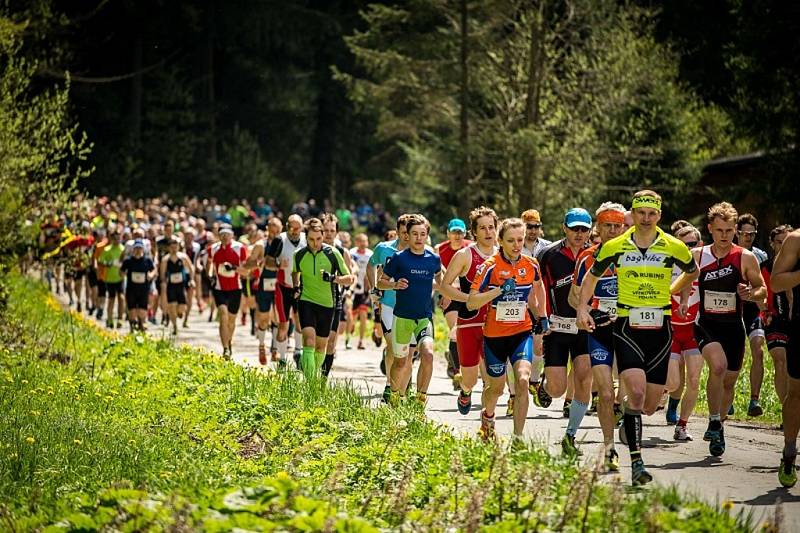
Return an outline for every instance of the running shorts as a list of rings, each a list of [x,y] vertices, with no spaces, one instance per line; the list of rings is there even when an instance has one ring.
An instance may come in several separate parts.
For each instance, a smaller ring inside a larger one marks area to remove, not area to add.
[[[603,365],[612,367],[614,358],[613,335],[613,325],[609,324],[604,326],[598,327],[592,332],[587,334],[587,350],[589,354],[592,367]]]
[[[787,372],[790,378],[795,379],[800,379],[800,317],[794,317],[789,324],[789,331],[794,332],[789,337],[786,350],[787,368]],[[796,301],[794,305],[798,305]]]
[[[118,282],[104,283],[107,294],[109,298],[114,298],[118,295],[123,295],[122,291],[123,285],[122,281]]]
[[[450,312],[458,312],[461,307],[461,302],[456,302],[458,301],[451,300],[447,307],[442,311],[445,315]]]
[[[620,374],[626,370],[633,369],[640,369],[645,371],[647,384],[666,385],[672,340],[672,332],[669,321],[670,316],[664,316],[662,327],[655,329],[635,329],[630,326],[628,317],[618,317],[614,325],[614,349]]]
[[[294,288],[278,284],[275,293],[275,303],[277,310],[280,323],[288,323],[292,315],[292,310],[297,311],[298,309],[297,303],[294,297]]]
[[[179,305],[185,305],[187,302],[185,285],[182,283],[168,283],[166,293],[167,299],[167,303],[171,304],[175,303]]]
[[[98,285],[98,281],[97,274],[95,270],[90,269],[87,273],[87,280],[90,287],[95,287]]]
[[[484,338],[482,324],[469,324],[467,325],[458,325],[456,329],[456,339],[460,366],[469,367],[474,367],[479,365],[480,361],[484,356]]]
[[[260,313],[268,313],[271,309],[275,300],[275,295],[277,291],[260,291],[255,292],[255,297],[257,305],[257,308]]]
[[[214,300],[217,307],[225,306],[228,312],[234,315],[238,313],[240,307],[242,291],[239,289],[225,291],[214,288],[213,293]]]
[[[97,283],[98,297],[102,297],[102,298],[106,297],[107,292],[107,288],[106,284],[103,280],[97,279]]]
[[[433,321],[427,318],[419,319],[410,319],[394,316],[392,335],[392,340],[394,348],[394,357],[404,357],[408,354],[406,348],[409,346],[419,345],[426,339],[434,340]]]
[[[519,361],[523,360],[529,362],[533,362],[533,338],[531,332],[521,332],[519,333],[505,337],[484,337],[484,353],[486,365],[486,370],[489,376],[496,378],[502,377],[506,372],[507,363],[510,362],[512,366]]]
[[[569,359],[573,360],[578,356],[587,354],[588,345],[587,334],[586,330],[579,330],[577,334],[573,334],[561,332],[553,332],[543,337],[543,346],[545,367],[566,367]]]
[[[671,359],[678,359],[682,355],[686,356],[693,355],[700,355],[700,350],[695,337],[694,323],[688,324],[672,324],[672,336]]]
[[[384,335],[391,333],[394,321],[393,308],[388,306],[384,304],[381,304],[380,309],[380,321],[382,329]]]
[[[721,322],[705,319],[701,317],[695,325],[694,329],[696,339],[701,350],[711,343],[719,343],[724,351],[727,361],[727,369],[730,371],[740,371],[744,357],[746,333],[744,325],[741,321],[737,322]]]
[[[212,283],[210,279],[205,275],[201,275],[201,293],[203,298],[207,298],[211,295]]]
[[[332,332],[337,332],[339,327],[340,323],[346,322],[344,309],[341,307],[334,308],[334,312],[330,330]]]
[[[88,272],[85,270],[71,270],[69,273],[65,272],[65,276],[66,276],[74,280],[79,280],[83,278],[86,274]]]
[[[789,323],[786,319],[778,317],[774,317],[768,326],[765,327],[765,332],[768,349],[771,350],[777,348],[785,348],[788,346],[789,338]]]
[[[335,309],[322,306],[316,303],[300,300],[298,303],[298,312],[300,320],[300,325],[302,329],[309,328],[313,328],[317,337],[326,338],[330,335],[332,322]]]
[[[141,284],[141,286],[133,286],[129,285],[126,291],[126,298],[127,308],[130,310],[134,310],[139,309],[144,310],[148,310],[149,286],[146,284]]]
[[[760,315],[760,310],[757,304],[750,302],[744,302],[742,308],[743,320],[746,328],[747,336],[751,339],[759,336],[764,337],[765,334],[763,324]]]
[[[352,303],[353,315],[361,312],[368,312],[370,308],[370,297],[368,293],[363,293],[361,294],[354,294],[353,297]]]

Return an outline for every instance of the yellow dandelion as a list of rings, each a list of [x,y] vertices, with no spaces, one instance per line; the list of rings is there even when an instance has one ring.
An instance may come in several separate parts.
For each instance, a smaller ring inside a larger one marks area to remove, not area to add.
[[[36,410],[32,410],[31,413],[31,415],[35,416],[39,416],[41,413],[40,411]]]
[[[130,439],[129,441],[128,439],[128,444],[135,444],[135,440],[134,439]]]
[[[79,446],[80,444],[81,446],[82,442],[80,439],[74,439],[73,442],[74,444]]]
[[[27,384],[29,383],[27,379],[22,379],[24,380],[21,380],[22,385],[23,384]]]
[[[75,397],[75,399],[76,401],[81,399],[81,395],[77,394]]]
[[[35,438],[31,436],[28,436],[26,439],[26,443],[27,441],[30,445],[31,444],[35,443]]]
[[[730,500],[724,500],[722,504],[722,509],[724,509],[726,511],[730,511],[733,507],[734,505],[732,501]]]

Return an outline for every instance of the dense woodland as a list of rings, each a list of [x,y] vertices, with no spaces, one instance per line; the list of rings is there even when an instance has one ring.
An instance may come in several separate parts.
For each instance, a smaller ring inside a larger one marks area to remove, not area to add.
[[[441,220],[479,202],[489,202],[505,215],[533,205],[553,217],[568,204],[593,205],[602,198],[627,199],[632,189],[650,185],[670,196],[665,218],[678,216],[701,176],[704,165],[713,158],[764,151],[763,207],[782,211],[788,221],[800,214],[796,205],[800,103],[800,8],[795,2],[722,0],[709,2],[502,0],[316,1],[168,0],[11,0],[2,4],[2,151],[22,156],[24,149],[14,146],[37,126],[6,120],[44,95],[51,108],[30,110],[51,117],[36,124],[51,138],[50,151],[26,168],[0,161],[4,192],[23,175],[32,183],[15,192],[17,200],[37,196],[38,178],[79,178],[75,186],[96,193],[140,196],[196,194],[221,198],[271,196],[286,205],[307,194],[342,204],[364,199],[387,203],[393,210],[420,209]],[[731,183],[730,200],[751,183]]]

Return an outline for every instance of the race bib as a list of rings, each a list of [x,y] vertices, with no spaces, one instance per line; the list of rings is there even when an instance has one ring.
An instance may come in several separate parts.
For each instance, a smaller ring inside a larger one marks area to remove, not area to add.
[[[736,293],[732,292],[711,291],[707,290],[704,293],[704,310],[710,313],[728,314],[736,312]]]
[[[262,291],[275,291],[277,282],[277,278],[266,278],[262,279]]]
[[[524,301],[498,301],[496,307],[496,320],[499,322],[524,322],[527,311],[527,303]]]
[[[169,281],[174,284],[183,283],[184,279],[183,273],[179,272],[175,273],[171,273],[169,277]]]
[[[577,322],[576,318],[561,317],[556,315],[551,314],[549,320],[550,326],[550,330],[563,333],[572,334],[578,334]]]
[[[142,284],[146,282],[146,273],[140,272],[132,272],[131,275],[131,282],[137,284]]]
[[[655,308],[633,308],[629,310],[629,323],[632,328],[639,329],[658,329],[662,327],[664,314],[663,309]]]
[[[617,316],[617,302],[616,298],[597,298],[598,305],[598,309],[606,313],[614,320]]]

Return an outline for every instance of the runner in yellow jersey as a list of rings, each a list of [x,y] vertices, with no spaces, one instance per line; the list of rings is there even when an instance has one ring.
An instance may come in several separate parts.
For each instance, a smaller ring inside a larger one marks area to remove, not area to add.
[[[667,375],[671,344],[670,316],[671,312],[671,293],[677,293],[698,277],[698,269],[693,257],[684,243],[660,229],[657,225],[661,217],[661,197],[653,191],[643,190],[634,194],[631,208],[634,226],[621,235],[602,244],[595,254],[595,262],[582,283],[578,311],[578,322],[585,330],[594,331],[595,327],[590,304],[598,280],[611,265],[616,267],[618,288],[617,319],[614,324],[613,343],[619,371],[628,395],[625,408],[623,429],[631,455],[633,485],[642,485],[652,480],[652,476],[646,471],[641,456],[641,414],[654,412],[663,393]],[[673,264],[684,271],[671,286]]]

